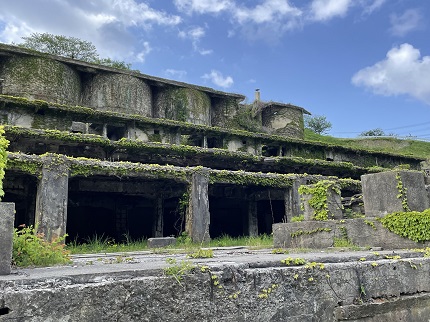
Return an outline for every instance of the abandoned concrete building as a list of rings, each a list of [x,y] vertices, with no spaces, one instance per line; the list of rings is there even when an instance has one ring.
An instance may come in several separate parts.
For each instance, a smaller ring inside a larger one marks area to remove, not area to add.
[[[338,183],[344,198],[361,192],[360,176],[405,164],[419,171],[422,158],[352,149],[303,140],[303,115],[310,113],[303,108],[290,104],[260,101],[259,91],[253,104],[241,104],[245,96],[146,75],[133,71],[120,70],[61,57],[37,53],[12,46],[0,45],[0,118],[10,143],[7,169],[4,184],[5,195],[2,201],[16,203],[15,225],[34,224],[48,239],[68,233],[68,239],[81,241],[96,234],[120,240],[126,235],[133,239],[177,235],[185,230],[196,242],[226,234],[233,236],[270,234],[274,223],[289,222],[301,213],[298,189],[300,185],[313,183],[328,178]]]

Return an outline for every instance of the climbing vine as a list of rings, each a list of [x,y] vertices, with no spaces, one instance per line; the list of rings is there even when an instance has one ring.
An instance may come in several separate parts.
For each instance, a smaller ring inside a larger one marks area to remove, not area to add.
[[[328,194],[329,190],[332,190],[340,195],[340,189],[336,182],[328,180],[322,180],[312,185],[304,185],[300,186],[298,190],[301,195],[311,195],[310,199],[307,201],[310,207],[314,210],[315,214],[313,219],[323,221],[329,219],[330,212],[328,208]],[[302,207],[304,207],[303,201],[302,199]]]
[[[0,198],[4,196],[3,183],[3,179],[5,174],[5,170],[8,156],[7,155],[7,148],[9,144],[9,141],[5,138],[4,133],[5,133],[4,128],[3,126],[0,126]]]
[[[400,236],[405,237],[414,241],[419,242],[430,241],[430,209],[427,209],[422,212],[413,211],[405,212],[397,212],[389,214],[383,217],[378,219],[382,224],[386,228],[392,232]]]
[[[410,209],[408,205],[407,192],[407,188],[405,187],[404,186],[402,181],[400,172],[397,172],[396,175],[398,193],[397,198],[401,200],[402,205],[403,209],[407,212],[411,210]]]

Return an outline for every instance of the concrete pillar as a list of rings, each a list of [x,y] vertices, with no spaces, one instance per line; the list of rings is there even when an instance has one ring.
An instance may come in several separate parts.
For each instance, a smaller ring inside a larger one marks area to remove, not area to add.
[[[254,237],[258,236],[258,220],[257,213],[258,215],[257,208],[257,202],[254,200],[249,200],[248,205],[248,232],[249,236]]]
[[[64,156],[49,156],[44,158],[42,170],[42,177],[38,184],[36,199],[35,224],[39,233],[43,233],[46,240],[50,241],[58,237],[62,236],[66,233],[67,213],[68,189],[68,184],[69,168],[67,160]]]
[[[102,136],[105,138],[107,138],[107,124],[103,124],[102,132]]]
[[[334,220],[342,219],[343,215],[342,210],[341,197],[339,191],[339,186],[336,190],[333,186],[329,186],[326,191],[327,205],[327,219],[336,219]],[[316,210],[309,204],[309,200],[315,195],[312,194],[302,194],[301,197],[303,204],[304,208],[303,213],[304,211],[304,220],[315,220],[315,216],[317,215]],[[309,187],[314,187],[314,185],[309,185]]]
[[[12,253],[13,241],[14,221],[15,213],[15,203],[0,203],[0,275],[5,275],[10,274],[11,270]]]
[[[203,140],[202,144],[203,146],[201,147],[205,148],[208,148],[207,137],[205,134],[202,139]]]
[[[187,233],[194,242],[201,242],[210,240],[209,230],[210,220],[208,192],[209,172],[207,168],[204,168],[192,174],[189,190],[189,202],[186,215],[186,226],[185,228]]]
[[[292,217],[299,216],[302,212],[300,205],[301,202],[300,197],[298,190],[301,185],[305,183],[306,179],[300,178],[295,180],[294,181],[292,185],[292,186],[285,191],[284,199],[285,207],[285,214],[286,222],[291,222]]]
[[[163,237],[163,210],[163,198],[159,196],[156,200],[155,212],[154,213],[153,233],[153,237]]]

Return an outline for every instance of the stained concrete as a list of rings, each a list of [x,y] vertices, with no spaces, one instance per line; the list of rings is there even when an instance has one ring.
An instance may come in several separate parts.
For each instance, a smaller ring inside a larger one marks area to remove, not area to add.
[[[0,203],[0,275],[6,275],[10,273],[11,269],[12,255],[13,235],[14,227],[15,207],[14,203]]]
[[[192,260],[198,267],[181,277],[180,281],[163,273],[162,268],[169,266],[165,261],[166,257],[173,258],[179,263],[187,259],[184,254],[159,255],[146,252],[125,254],[89,255],[74,256],[73,264],[65,267],[13,270],[13,275],[0,277],[0,321],[214,321],[269,321],[276,322],[291,321],[310,322],[359,321],[363,318],[372,322],[386,321],[387,313],[391,316],[391,321],[426,321],[423,317],[428,317],[428,304],[430,259],[422,257],[421,253],[407,251],[381,252],[362,251],[347,253],[336,253],[320,252],[297,254],[271,254],[271,250],[230,249],[214,250],[214,258]],[[287,266],[280,261],[288,257],[301,258],[312,264],[297,266]],[[401,256],[398,260],[385,258],[388,256]]]

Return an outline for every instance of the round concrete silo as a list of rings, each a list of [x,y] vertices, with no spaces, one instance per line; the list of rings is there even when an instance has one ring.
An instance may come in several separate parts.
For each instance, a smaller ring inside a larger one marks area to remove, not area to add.
[[[99,110],[119,112],[121,113],[136,114],[148,117],[152,117],[152,94],[150,86],[143,80],[130,75],[110,73],[101,73],[95,75],[84,84],[82,103],[85,106],[93,107]]]
[[[156,95],[155,100],[154,117],[163,118],[203,125],[211,126],[211,116],[210,118],[211,102],[210,97],[204,92],[189,88],[170,87],[160,89]]]
[[[63,63],[50,59],[38,57],[11,57],[6,59],[0,67],[0,78],[3,79],[2,84],[2,93],[5,95],[24,97],[31,99],[38,99],[58,103],[72,105],[76,105],[79,101],[81,86],[80,78],[78,72]]]

